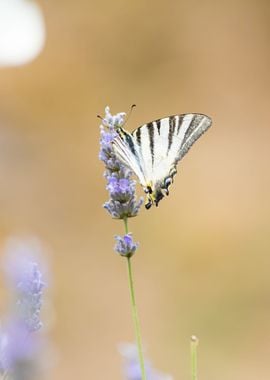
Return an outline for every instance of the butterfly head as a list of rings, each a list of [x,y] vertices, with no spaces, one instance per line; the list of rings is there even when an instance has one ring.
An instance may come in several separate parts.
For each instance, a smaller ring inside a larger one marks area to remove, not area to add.
[[[168,189],[170,185],[171,185],[173,180],[171,176],[169,176],[164,179],[153,184],[152,183],[148,185],[145,189],[145,191],[147,195],[147,200],[145,204],[146,209],[150,209],[154,203],[157,207],[160,200],[162,200],[165,195],[169,195],[169,191]]]

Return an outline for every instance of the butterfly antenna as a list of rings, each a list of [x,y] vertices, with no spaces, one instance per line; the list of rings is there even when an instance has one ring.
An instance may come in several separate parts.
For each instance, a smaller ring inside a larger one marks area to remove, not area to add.
[[[126,124],[130,117],[133,109],[134,108],[136,107],[136,104],[132,104],[129,110],[129,112],[128,112],[124,122],[123,126]]]

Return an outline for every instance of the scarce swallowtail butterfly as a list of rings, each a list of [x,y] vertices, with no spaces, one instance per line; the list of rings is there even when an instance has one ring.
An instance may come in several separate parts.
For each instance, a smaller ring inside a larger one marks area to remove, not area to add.
[[[176,167],[178,162],[183,158],[193,144],[211,125],[211,118],[202,114],[192,113],[190,114],[175,115],[156,120],[141,126],[130,133],[121,127],[117,128],[117,135],[112,142],[114,151],[118,159],[135,173],[144,189],[147,196],[147,200],[145,206],[148,210],[154,203],[157,207],[159,202],[164,196],[169,194],[169,188],[177,171]]]

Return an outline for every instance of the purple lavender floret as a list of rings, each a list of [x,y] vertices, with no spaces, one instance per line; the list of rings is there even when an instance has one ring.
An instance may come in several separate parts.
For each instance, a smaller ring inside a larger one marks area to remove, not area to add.
[[[119,178],[116,176],[112,175],[107,177],[108,182],[106,187],[110,194],[111,199],[123,203],[128,202],[129,199],[133,196],[135,184],[131,182],[129,178]]]
[[[100,150],[99,156],[100,160],[104,162],[106,170],[104,175],[107,181],[107,185],[106,187],[109,192],[110,198],[104,205],[104,207],[110,214],[114,218],[123,219],[136,216],[143,202],[142,198],[137,201],[135,194],[136,181],[131,179],[132,173],[130,170],[117,159],[113,151],[112,144],[113,139],[117,136],[116,130],[123,125],[125,118],[125,113],[119,113],[111,116],[109,107],[105,107],[105,118],[101,120],[103,124],[101,127]]]
[[[108,127],[111,128],[115,129],[122,126],[124,123],[126,115],[126,113],[122,112],[115,115],[111,115],[109,106],[106,106],[105,109],[105,116],[103,119],[103,124]]]
[[[126,343],[120,345],[119,350],[124,359],[124,376],[125,380],[140,380],[142,379],[137,348],[136,345]],[[145,368],[147,380],[173,380],[171,376],[156,371],[147,359],[145,362]]]
[[[108,132],[103,126],[100,127],[101,132],[100,143],[100,148],[99,159],[104,162],[106,168],[108,172],[109,173],[113,172],[117,172],[119,171],[121,166],[119,162],[117,161],[115,156],[112,151],[112,146],[111,144],[113,140],[116,136],[117,134],[114,129],[110,128]]]
[[[105,203],[103,207],[110,213],[113,218],[118,219],[122,219],[136,216],[137,215],[141,205],[143,201],[137,202],[136,201],[132,199],[127,202],[123,203],[122,203],[118,201],[114,201],[111,199]]]
[[[130,232],[122,237],[120,236],[116,236],[115,238],[117,242],[115,247],[115,251],[120,254],[120,255],[125,257],[129,257],[129,258],[133,256],[138,246],[138,243],[135,243]]]

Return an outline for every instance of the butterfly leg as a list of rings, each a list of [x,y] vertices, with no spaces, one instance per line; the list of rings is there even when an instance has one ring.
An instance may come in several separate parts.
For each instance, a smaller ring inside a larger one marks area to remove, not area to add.
[[[147,210],[151,208],[152,204],[153,204],[151,200],[148,201],[150,202],[145,203],[145,207]]]
[[[153,204],[153,197],[152,193],[153,191],[151,186],[150,185],[146,185],[148,186],[144,188],[144,191],[147,195],[147,201],[149,201],[145,203],[145,207],[147,210],[150,209]]]

